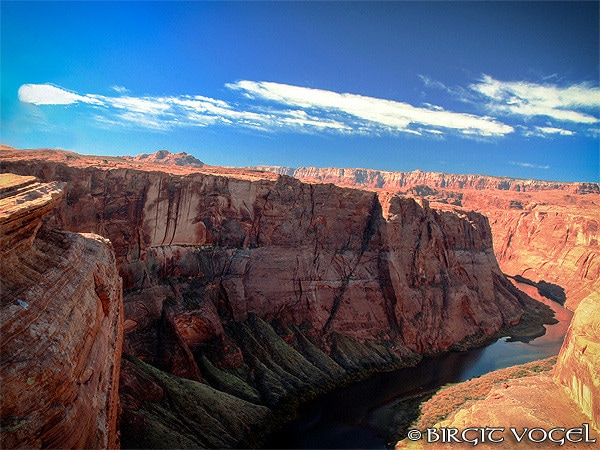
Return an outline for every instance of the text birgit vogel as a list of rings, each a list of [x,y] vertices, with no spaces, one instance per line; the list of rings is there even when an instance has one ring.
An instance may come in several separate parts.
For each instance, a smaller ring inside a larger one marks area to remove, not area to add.
[[[529,428],[525,427],[520,429],[516,427],[504,428],[506,427],[471,427],[463,429],[453,428],[428,428],[423,431],[414,429],[409,431],[407,436],[410,441],[417,441],[423,439],[429,443],[468,443],[475,446],[481,443],[503,443],[508,432],[509,438],[514,438],[517,443],[526,442],[540,443],[545,442],[552,442],[563,446],[566,442],[573,443],[595,443],[597,438],[591,438],[589,432],[589,424],[585,423],[580,427],[569,428],[559,427],[548,429],[539,427]]]

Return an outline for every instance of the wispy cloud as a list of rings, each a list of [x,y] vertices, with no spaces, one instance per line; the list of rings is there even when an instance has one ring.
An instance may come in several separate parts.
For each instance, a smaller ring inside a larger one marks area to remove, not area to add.
[[[497,138],[516,132],[522,135],[539,137],[556,136],[572,136],[579,132],[592,136],[599,125],[600,89],[584,84],[562,87],[551,84],[537,84],[522,82],[502,82],[485,75],[476,83],[465,88],[459,87],[453,88],[422,74],[421,79],[427,87],[444,90],[471,103],[477,100],[483,114],[449,110],[439,105],[426,103],[417,106],[404,102],[366,96],[271,82],[243,80],[225,85],[236,98],[232,102],[199,95],[153,96],[136,96],[123,86],[111,86],[116,95],[82,94],[50,84],[26,84],[19,87],[18,96],[22,102],[37,105],[71,105],[82,104],[93,109],[91,116],[101,126],[132,126],[160,131],[183,127],[228,126],[257,129],[268,132],[287,131],[295,132],[376,135],[401,133],[422,136],[432,139],[443,139],[448,135],[479,139]],[[523,124],[515,123],[515,118],[525,118]]]
[[[488,75],[482,75],[478,82],[470,84],[466,88],[461,86],[450,86],[425,75],[418,76],[426,87],[445,91],[457,100],[474,105],[477,109],[513,124],[516,132],[528,137],[573,136],[580,134],[590,136],[597,136],[600,125],[600,89],[588,83],[581,83],[564,86],[554,84],[559,78],[557,74],[541,78],[539,83],[520,81],[499,81]],[[515,124],[514,121],[520,119],[524,122]]]
[[[539,165],[525,162],[521,162],[509,161],[509,164],[527,168],[542,169],[546,170],[550,168],[550,166],[548,165]]]
[[[485,74],[478,83],[472,84],[470,88],[484,97],[490,110],[495,113],[515,115],[530,117],[542,116],[563,122],[570,122],[582,124],[594,124],[600,122],[599,118],[591,114],[594,110],[597,114],[600,104],[600,88],[584,83],[563,87],[553,84],[541,84],[519,81],[512,81],[508,82],[496,80]]]
[[[346,123],[350,124],[354,130],[361,130],[369,132],[400,132],[419,133],[413,126],[429,127],[433,129],[443,129],[457,131],[466,135],[493,136],[501,136],[512,132],[513,128],[490,117],[457,112],[447,111],[438,106],[418,107],[406,103],[354,94],[337,92],[269,82],[240,81],[227,85],[229,88],[243,92],[248,98],[268,101],[315,112],[318,116],[332,116],[341,115]]]
[[[571,136],[575,134],[573,131],[565,129],[553,127],[536,127],[537,130],[544,134],[556,134],[564,136]]]
[[[129,91],[130,90],[122,86],[114,85],[110,87],[112,90],[120,94],[128,93]]]
[[[243,108],[221,100],[198,95],[162,96],[148,96],[136,97],[128,95],[108,96],[93,94],[78,94],[50,84],[29,84],[21,86],[18,92],[19,99],[23,102],[38,105],[71,105],[79,103],[88,104],[97,108],[93,118],[103,126],[131,125],[156,130],[166,130],[178,127],[220,125],[232,125],[269,131],[280,129],[303,131],[328,131],[348,132],[352,131],[347,125],[332,118],[315,116],[298,109],[271,109],[253,105]]]

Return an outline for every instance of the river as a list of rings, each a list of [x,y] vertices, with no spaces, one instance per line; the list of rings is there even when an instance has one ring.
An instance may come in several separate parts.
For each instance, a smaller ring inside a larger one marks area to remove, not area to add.
[[[386,441],[391,439],[388,430],[397,426],[399,420],[409,423],[416,418],[416,408],[419,404],[413,400],[436,390],[445,384],[465,381],[491,371],[557,355],[562,343],[573,313],[559,305],[538,295],[536,290],[530,286],[519,284],[519,288],[552,308],[559,323],[546,327],[546,334],[527,343],[503,338],[485,347],[462,352],[451,352],[433,357],[425,358],[415,367],[375,375],[366,380],[333,391],[309,403],[302,408],[298,418],[273,435],[265,445],[266,448],[327,449],[339,448],[386,449]],[[397,408],[399,404],[413,405],[412,409],[403,407]],[[398,418],[398,411],[406,416]]]

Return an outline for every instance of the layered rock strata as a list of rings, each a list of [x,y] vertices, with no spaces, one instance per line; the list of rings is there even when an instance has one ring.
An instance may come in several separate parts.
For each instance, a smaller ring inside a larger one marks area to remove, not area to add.
[[[600,293],[595,293],[580,303],[565,337],[565,341],[558,358],[554,373],[554,379],[565,388],[571,397],[594,424],[596,429],[600,431]]]
[[[394,172],[365,169],[304,168],[294,169],[280,167],[260,166],[254,168],[292,176],[307,182],[334,183],[338,185],[397,192],[410,196],[428,199],[436,207],[448,209],[456,206],[469,210],[479,211],[489,218],[497,260],[504,273],[522,277],[536,284],[541,284],[546,292],[552,292],[549,297],[574,310],[582,299],[600,289],[600,183],[567,183],[472,175],[459,175],[416,171],[410,172]]]
[[[437,172],[425,172],[418,170],[410,172],[398,172],[357,168],[323,168],[309,167],[293,168],[273,166],[254,166],[247,169],[270,171],[308,181],[330,183],[348,186],[361,186],[367,188],[375,188],[395,191],[416,186],[426,186],[430,188],[466,189],[487,190],[506,190],[520,192],[555,190],[562,190],[573,194],[600,193],[600,186],[596,183],[569,183],[535,180],[527,180],[504,177],[499,177],[479,175],[452,174]]]
[[[205,386],[237,398],[226,414],[222,409],[218,421],[225,430],[236,420],[250,429],[274,411],[281,417],[291,401],[376,370],[413,364],[421,353],[441,351],[473,337],[492,336],[501,328],[518,322],[523,312],[523,296],[502,273],[495,259],[487,218],[475,212],[433,210],[426,201],[323,184],[306,184],[289,177],[250,172],[235,174],[205,167],[195,170],[178,167],[159,171],[114,158],[110,160],[70,154],[6,151],[2,156],[2,169],[67,183],[65,198],[51,219],[52,224],[71,230],[96,232],[111,239],[125,287],[125,352],[133,356],[122,368],[123,445],[137,447],[172,445],[168,432],[198,446],[225,446],[215,435],[200,443],[194,436],[199,431],[173,410],[173,400],[183,383],[194,392],[185,398],[202,411],[198,417],[216,416],[202,399],[216,394]],[[225,445],[248,445],[252,437],[241,429]],[[157,427],[166,431],[145,442],[141,437]],[[167,408],[170,415],[159,413]]]
[[[107,240],[97,235],[62,232],[42,226],[43,217],[62,200],[63,193],[61,183],[38,183],[34,178],[3,174],[0,178],[0,278],[1,284],[0,305],[2,318],[0,347],[2,395],[0,399],[1,448],[118,448],[118,386],[122,339],[122,291],[113,253]]]
[[[53,222],[69,230],[90,231],[106,235],[114,245],[126,291],[155,290],[160,306],[166,294],[163,280],[176,277],[180,286],[193,283],[208,308],[238,323],[253,314],[270,321],[277,318],[286,323],[310,323],[321,333],[338,332],[359,340],[379,335],[400,336],[407,347],[417,352],[442,350],[472,334],[494,334],[501,326],[517,322],[522,311],[517,292],[499,270],[492,249],[492,238],[486,218],[476,213],[437,211],[411,200],[392,195],[340,188],[330,185],[307,185],[288,177],[280,177],[277,182],[244,180],[194,173],[185,176],[123,169],[104,170],[93,168],[82,169],[40,161],[4,162],[4,166],[53,180],[67,181],[66,200],[58,209]],[[216,320],[207,335],[219,336],[220,330]],[[155,319],[158,314],[151,306],[144,305]]]

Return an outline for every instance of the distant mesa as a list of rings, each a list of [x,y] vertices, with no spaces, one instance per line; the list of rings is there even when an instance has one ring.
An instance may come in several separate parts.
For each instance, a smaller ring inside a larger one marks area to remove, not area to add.
[[[124,156],[123,158],[128,160],[149,163],[182,166],[200,168],[206,166],[203,162],[191,155],[184,152],[181,152],[176,154],[172,153],[167,150],[160,150],[151,154],[140,154],[133,157],[129,156]]]

